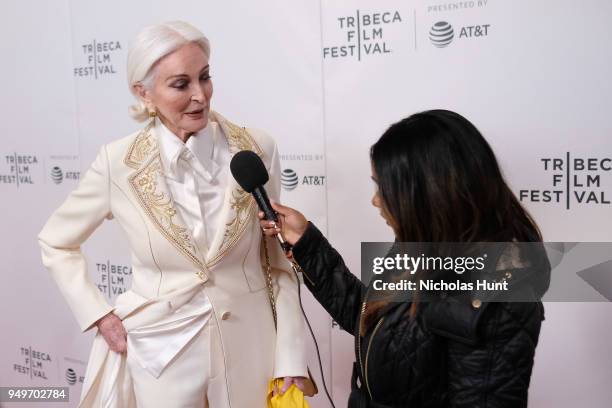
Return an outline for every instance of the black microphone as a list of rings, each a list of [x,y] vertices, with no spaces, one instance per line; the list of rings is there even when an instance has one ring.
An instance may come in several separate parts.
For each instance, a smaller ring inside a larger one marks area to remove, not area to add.
[[[264,214],[266,220],[278,222],[278,218],[270,203],[268,196],[263,186],[269,179],[268,173],[260,157],[252,151],[248,150],[244,150],[236,153],[233,157],[230,163],[230,169],[233,176],[242,189],[252,194],[260,209]],[[291,249],[291,245],[285,241],[280,234],[276,235],[285,253]]]

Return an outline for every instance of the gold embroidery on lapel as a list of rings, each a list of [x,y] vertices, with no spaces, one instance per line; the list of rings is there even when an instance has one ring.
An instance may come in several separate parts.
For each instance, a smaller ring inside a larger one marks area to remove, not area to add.
[[[128,178],[131,187],[143,208],[163,236],[167,239],[182,253],[200,269],[197,275],[205,281],[206,276],[202,277],[202,271],[207,269],[195,254],[195,246],[186,227],[177,224],[173,218],[176,214],[174,203],[170,195],[158,191],[158,177],[164,177],[157,141],[152,131],[155,123],[151,122],[138,134],[129,149],[124,159],[124,163],[128,166],[138,170]],[[148,163],[144,164],[146,159],[150,159]]]
[[[154,136],[151,131],[154,126],[154,122],[152,120],[138,135],[130,147],[124,159],[124,163],[131,168],[138,169],[144,160],[155,150],[157,150],[157,144]]]
[[[195,246],[193,243],[186,227],[176,224],[173,219],[176,214],[173,201],[171,197],[162,192],[157,191],[157,177],[163,177],[163,172],[161,164],[161,158],[158,152],[149,163],[132,175],[129,179],[131,185],[145,210],[156,226],[165,237],[197,266],[201,269],[205,269],[199,259],[195,254]]]
[[[223,239],[218,252],[212,259],[207,262],[207,266],[211,267],[219,261],[236,243],[242,235],[254,213],[255,202],[251,195],[239,187],[237,187],[231,192],[230,203],[230,208],[234,211],[235,215],[230,221],[226,223]],[[244,150],[250,150],[255,152],[260,156],[264,153],[249,133],[245,129],[230,122],[219,118],[220,123],[227,136],[230,152],[234,154],[239,151]]]
[[[209,267],[215,264],[228,252],[230,248],[234,246],[242,234],[248,223],[250,217],[252,217],[255,202],[251,195],[239,188],[232,191],[232,196],[230,200],[230,208],[235,211],[235,217],[226,224],[222,243],[221,244],[220,249],[216,256],[207,263]]]
[[[204,266],[200,260],[195,254],[195,246],[187,229],[177,224],[173,221],[176,211],[171,197],[157,190],[157,177],[164,176],[157,142],[152,131],[154,123],[150,123],[137,136],[127,153],[124,161],[127,166],[139,170],[129,178],[131,186],[146,212],[163,235],[198,267],[203,270],[216,264],[237,242],[254,216],[255,202],[250,194],[238,187],[232,190],[229,204],[234,213],[233,218],[226,223],[223,238],[218,251]],[[262,157],[263,151],[246,129],[236,125],[219,116],[217,118],[227,137],[230,153],[234,154],[242,150],[252,150]],[[143,162],[155,154],[144,167]]]
[[[225,235],[228,239],[236,235],[239,229],[244,218],[245,212],[251,203],[252,201],[250,195],[246,193],[243,189],[238,188],[232,192],[232,198],[230,202],[230,206],[236,213],[236,217],[232,220],[226,225]]]
[[[261,156],[262,152],[261,148],[257,145],[253,139],[248,133],[245,128],[236,125],[226,120],[222,123],[228,131],[227,133],[227,137],[230,150],[231,153],[235,153],[242,150],[251,150]]]

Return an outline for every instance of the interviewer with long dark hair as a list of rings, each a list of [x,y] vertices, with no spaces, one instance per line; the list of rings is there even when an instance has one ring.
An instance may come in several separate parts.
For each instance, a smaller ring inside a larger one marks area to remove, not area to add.
[[[500,254],[493,265],[496,270],[519,271],[522,277],[533,277],[534,302],[490,302],[460,297],[442,297],[434,302],[401,302],[372,300],[373,289],[366,286],[347,269],[342,259],[316,227],[297,211],[281,205],[274,205],[280,216],[280,229],[267,221],[260,221],[266,235],[272,235],[281,232],[287,241],[294,245],[292,255],[303,270],[307,287],[343,329],[354,335],[356,358],[348,407],[463,407],[478,408],[525,407],[535,351],[544,314],[539,298],[547,288],[551,268],[544,257],[537,263],[513,252]],[[504,180],[493,151],[475,126],[459,114],[444,110],[432,110],[413,115],[391,126],[371,148],[372,177],[378,186],[372,202],[393,230],[398,242],[541,242],[541,235],[535,223],[518,201]]]

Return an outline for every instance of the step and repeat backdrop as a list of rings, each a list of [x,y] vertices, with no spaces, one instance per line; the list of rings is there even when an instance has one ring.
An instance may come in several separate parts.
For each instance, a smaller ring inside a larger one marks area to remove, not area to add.
[[[234,122],[265,130],[277,140],[281,154],[283,202],[301,210],[324,231],[354,273],[359,276],[360,242],[393,240],[392,234],[370,203],[374,190],[370,179],[369,148],[389,125],[417,111],[440,107],[457,111],[477,125],[495,150],[510,186],[539,223],[547,241],[612,241],[612,94],[611,3],[604,0],[486,0],[464,1],[424,0],[320,0],[272,0],[217,2],[201,0],[155,1],[47,1],[24,0],[3,2],[0,29],[2,49],[0,131],[0,182],[2,219],[0,295],[0,386],[69,386],[72,402],[60,406],[77,406],[93,333],[81,333],[71,313],[41,262],[36,236],[50,214],[76,186],[101,145],[137,130],[140,125],[129,118],[127,108],[134,100],[127,87],[126,62],[129,41],[144,25],[178,19],[192,23],[206,34],[212,44],[213,108]],[[612,306],[603,295],[600,302],[548,303],[530,389],[530,407],[581,407],[612,407]],[[84,246],[91,278],[110,303],[131,286],[131,265],[126,241],[116,223],[109,221],[100,226]],[[303,302],[318,339],[326,378],[337,407],[347,404],[354,351],[352,337],[337,326],[305,290]],[[310,367],[320,383],[314,347],[310,342]],[[329,406],[322,394],[310,401],[315,408]]]

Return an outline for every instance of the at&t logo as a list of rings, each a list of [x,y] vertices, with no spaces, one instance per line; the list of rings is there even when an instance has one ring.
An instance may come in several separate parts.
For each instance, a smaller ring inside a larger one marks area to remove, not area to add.
[[[284,189],[288,191],[294,190],[297,186],[299,181],[298,178],[297,174],[294,170],[290,169],[285,169],[282,171],[281,178],[281,184]]]
[[[449,22],[441,21],[434,24],[431,28],[429,33],[429,37],[433,45],[439,48],[447,47],[452,41],[454,37],[454,31],[452,26]]]
[[[323,186],[325,183],[325,176],[321,176],[307,175],[300,178],[296,172],[291,169],[284,169],[281,174],[281,185],[284,190],[289,191],[295,190],[300,184],[306,186]]]
[[[60,167],[56,166],[52,167],[51,176],[52,181],[56,184],[60,184],[63,180],[63,173]]]
[[[432,44],[433,45],[438,48],[444,48],[451,44],[456,37],[454,28],[449,22],[443,21],[438,21],[429,29],[429,38]],[[457,39],[467,39],[483,37],[488,37],[491,25],[489,24],[483,24],[481,25],[474,25],[461,27]]]
[[[80,172],[76,171],[68,171],[64,172],[61,167],[57,166],[53,166],[50,172],[50,177],[53,183],[60,185],[64,180],[69,181],[67,180],[74,181],[78,181],[80,177]]]
[[[66,380],[70,386],[76,384],[77,380],[77,376],[75,371],[71,368],[68,368],[66,371]]]

